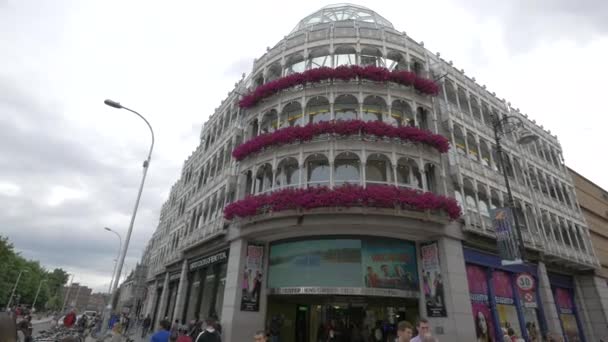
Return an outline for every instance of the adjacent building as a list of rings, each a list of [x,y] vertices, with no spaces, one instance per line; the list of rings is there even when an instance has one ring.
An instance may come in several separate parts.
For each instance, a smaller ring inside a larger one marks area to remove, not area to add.
[[[143,307],[143,302],[145,298],[147,289],[146,285],[147,269],[145,265],[137,264],[135,268],[129,274],[119,287],[118,294],[117,305],[115,306],[120,312],[132,314],[135,316],[139,316]]]
[[[330,5],[304,18],[287,36],[254,61],[251,72],[238,81],[201,129],[199,146],[184,162],[181,175],[161,209],[158,226],[147,246],[141,262],[148,267],[145,311],[157,320],[165,318],[187,321],[217,316],[223,326],[223,341],[248,341],[256,330],[267,329],[284,341],[318,341],[332,329],[335,333],[368,336],[378,328],[390,339],[398,321],[428,317],[439,340],[466,341],[502,340],[501,327],[510,327],[527,340],[539,340],[547,331],[562,335],[570,341],[594,341],[608,337],[605,312],[596,320],[598,300],[587,293],[597,293],[605,310],[606,283],[588,281],[600,267],[592,245],[591,236],[557,137],[466,74],[368,8],[348,4]],[[525,244],[525,264],[504,266],[497,252],[496,230],[492,220],[494,209],[512,206]],[[497,120],[521,129],[501,131],[504,163],[500,162],[494,131]],[[523,132],[537,136],[532,145],[517,144]],[[515,198],[510,206],[504,173]]]
[[[66,308],[74,308],[79,311],[85,310],[89,302],[90,296],[93,290],[85,286],[81,285],[78,283],[72,283],[71,285],[63,288],[63,296]]]

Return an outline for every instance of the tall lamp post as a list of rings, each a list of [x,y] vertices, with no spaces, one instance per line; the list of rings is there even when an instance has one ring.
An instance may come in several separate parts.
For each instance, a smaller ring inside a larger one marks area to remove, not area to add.
[[[497,153],[499,161],[499,164],[503,174],[508,197],[508,207],[512,209],[514,223],[517,234],[519,250],[522,262],[525,262],[525,246],[522,233],[519,224],[518,216],[516,212],[515,203],[512,193],[504,161],[501,140],[504,135],[516,132],[523,128],[524,124],[523,120],[516,116],[506,115],[501,118],[494,117],[493,126]],[[523,145],[530,143],[538,139],[539,137],[527,131],[523,131],[519,136],[517,143]]]
[[[71,274],[71,279],[68,285],[65,296],[64,301],[62,308],[62,313],[65,309],[66,305],[68,301],[71,290],[72,285],[74,280],[75,274]]]
[[[107,307],[107,311],[111,312],[113,303],[116,298],[116,290],[121,274],[129,244],[132,231],[145,181],[150,162],[154,144],[154,133],[152,127],[145,117],[133,110],[123,106],[119,103],[109,99],[107,99],[103,102],[108,106],[119,109],[124,109],[131,112],[141,118],[145,122],[149,129],[151,134],[151,144],[147,158],[143,163],[143,173],[135,204],[130,223],[127,233],[124,246],[121,251],[121,254],[117,265],[117,269],[115,273],[111,292],[110,301]],[[107,327],[107,321],[109,318],[109,314],[104,316],[104,327]]]
[[[121,235],[117,232],[108,227],[104,227],[104,230],[114,233],[118,238],[119,240],[119,246],[117,258],[115,260],[112,276],[108,291],[111,295],[115,275],[116,271],[117,264],[120,257],[120,255],[122,248],[122,239]]]
[[[16,289],[17,288],[21,277],[23,273],[27,273],[29,271],[26,269],[24,269],[19,272],[19,273],[8,301],[7,307],[7,311],[10,309],[12,302]]]
[[[47,281],[46,279],[42,279],[39,284],[39,286],[36,293],[32,306],[32,309],[35,310],[35,305],[41,289],[42,284]]]

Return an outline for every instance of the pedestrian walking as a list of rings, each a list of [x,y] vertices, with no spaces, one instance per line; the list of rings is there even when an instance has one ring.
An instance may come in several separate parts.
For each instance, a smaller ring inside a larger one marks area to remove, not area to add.
[[[151,336],[150,342],[165,342],[169,341],[170,331],[170,329],[171,325],[169,321],[164,319],[160,321],[159,326],[159,330]]]
[[[196,342],[221,342],[221,337],[215,328],[215,320],[209,317],[206,321],[206,326],[205,330],[201,333],[199,335],[196,340]]]
[[[179,330],[179,335],[176,342],[193,342],[192,337],[188,336],[188,327],[184,325],[183,325],[179,327],[178,332]]]
[[[263,331],[257,331],[254,335],[254,342],[268,342],[268,338],[267,334]]]
[[[411,339],[413,334],[413,325],[406,321],[402,321],[398,323],[397,330],[397,334],[398,336],[395,342],[410,342]]]
[[[169,340],[173,342],[177,341],[178,335],[179,322],[178,319],[175,319],[175,320],[171,326],[170,332],[170,336]]]
[[[417,323],[416,325],[416,329],[418,334],[416,337],[412,338],[410,342],[422,342],[424,336],[430,333],[430,326],[428,320],[425,318],[420,318]]]
[[[151,319],[149,313],[143,321],[142,326],[142,332],[141,337],[143,338],[147,335],[151,325]]]

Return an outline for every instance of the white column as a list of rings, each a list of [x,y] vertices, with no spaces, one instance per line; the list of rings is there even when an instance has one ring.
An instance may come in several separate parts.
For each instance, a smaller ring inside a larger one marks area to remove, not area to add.
[[[562,337],[563,333],[554,298],[545,265],[543,262],[538,262],[538,282],[539,292],[545,319],[547,324],[547,328],[549,332],[556,333]]]
[[[241,298],[242,294],[241,289],[242,275],[244,271],[246,255],[247,241],[242,239],[238,239],[231,242],[227,270],[221,323],[223,327],[223,342],[231,342],[250,341],[256,331],[265,329],[264,323],[267,303],[266,288],[266,284],[264,279],[261,287],[259,312],[249,312],[240,310]],[[266,248],[264,257],[265,271],[268,258]]]
[[[476,341],[474,323],[466,271],[462,245],[461,241],[448,237],[443,237],[439,239],[439,254],[444,290],[444,299],[447,313],[447,317],[441,318],[436,318],[428,317],[432,330],[437,331],[436,329],[443,330],[443,335],[437,334],[437,338],[441,341]]]
[[[185,319],[185,317],[182,317],[183,310],[186,299],[187,301],[186,295],[188,283],[188,262],[185,258],[182,263],[182,268],[180,276],[176,298],[176,303],[173,315],[174,320],[179,319],[182,323]]]

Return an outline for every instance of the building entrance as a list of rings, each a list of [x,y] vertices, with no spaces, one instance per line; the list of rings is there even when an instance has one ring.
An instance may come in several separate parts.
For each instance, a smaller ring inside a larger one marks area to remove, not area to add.
[[[267,315],[267,329],[282,342],[310,342],[327,341],[329,337],[333,335],[336,341],[344,342],[349,341],[357,342],[394,341],[396,334],[396,327],[398,322],[404,320],[414,323],[419,315],[418,300],[388,297],[348,296],[292,296],[276,295],[269,297]]]

